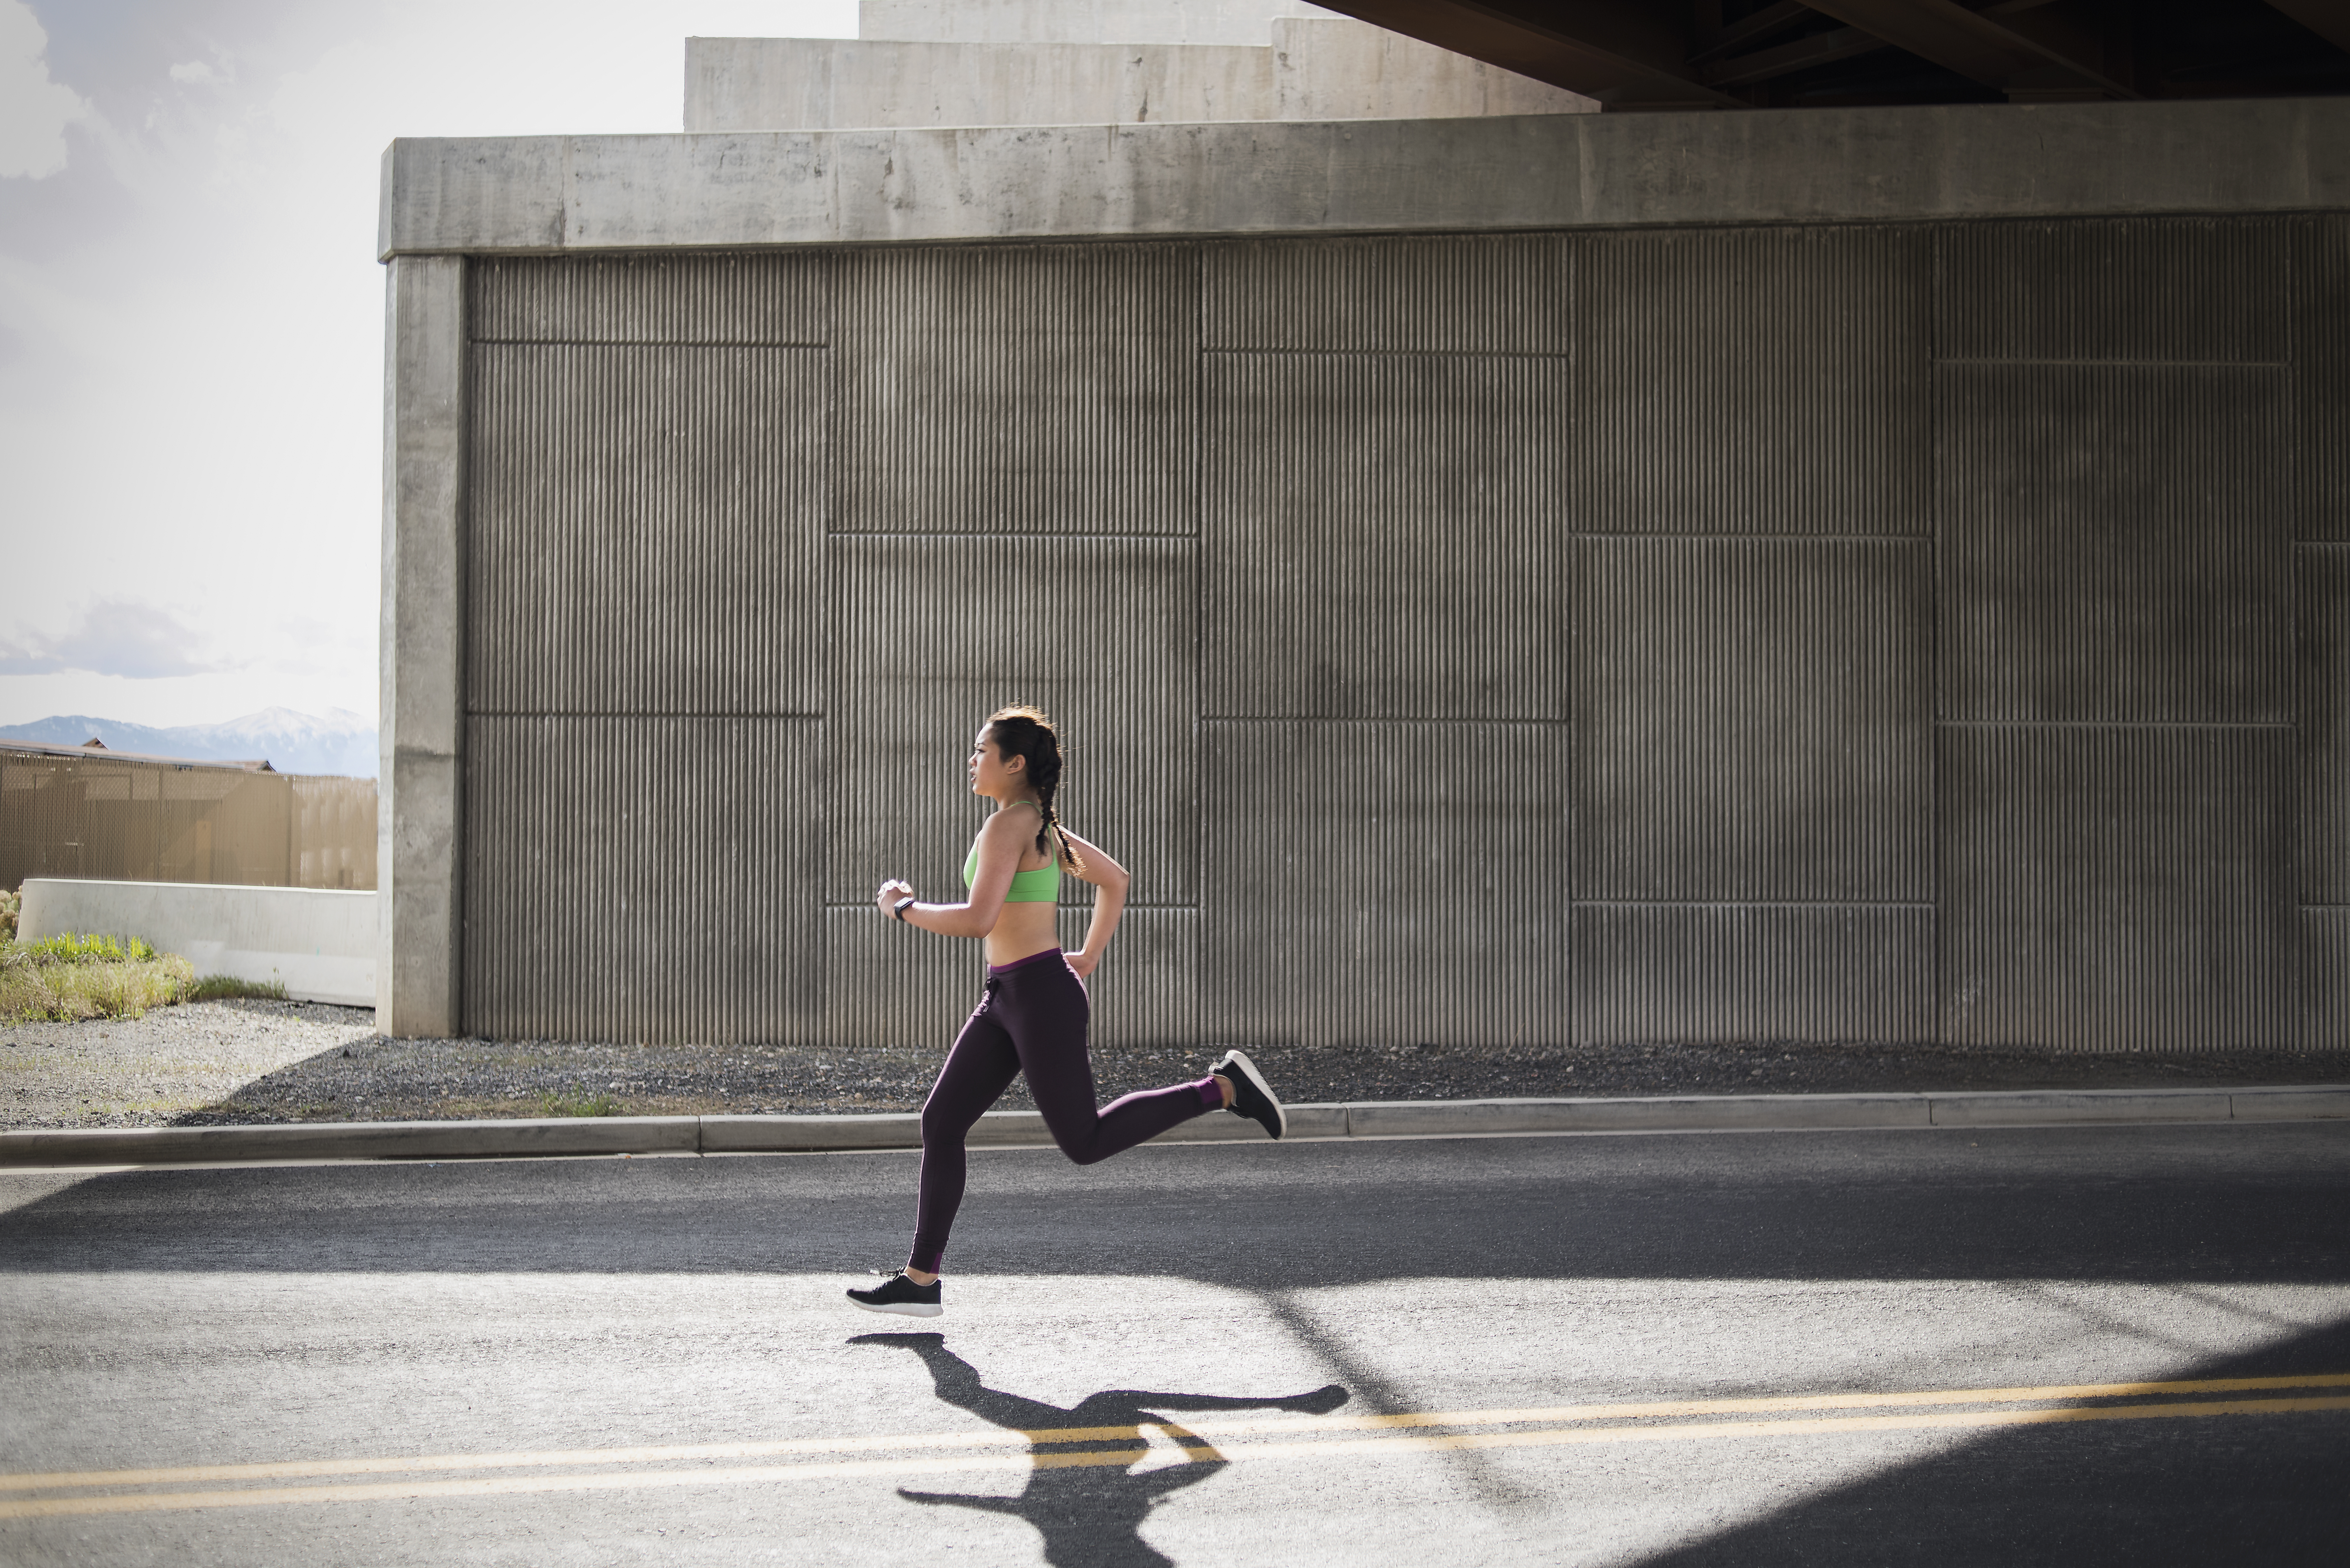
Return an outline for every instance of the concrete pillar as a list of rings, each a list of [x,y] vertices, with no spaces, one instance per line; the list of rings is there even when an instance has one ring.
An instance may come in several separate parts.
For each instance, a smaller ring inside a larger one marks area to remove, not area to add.
[[[462,554],[465,336],[463,257],[394,256],[388,266],[380,677],[381,807],[379,817],[380,953],[376,972],[378,1026],[389,1034],[445,1037],[462,1030],[463,647]]]

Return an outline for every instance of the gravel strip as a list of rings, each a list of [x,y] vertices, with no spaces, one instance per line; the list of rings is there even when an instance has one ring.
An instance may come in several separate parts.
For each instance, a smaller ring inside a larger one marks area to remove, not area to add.
[[[20,1127],[543,1116],[605,1106],[628,1115],[910,1111],[921,1105],[944,1049],[617,1045],[532,1042],[395,1040],[375,1034],[369,1010],[236,1001],[155,1010],[141,1020],[16,1026],[0,1031],[0,1126]],[[1693,1094],[2177,1087],[2350,1081],[2350,1052],[2081,1055],[1861,1045],[1650,1046],[1597,1048],[1260,1047],[1251,1054],[1291,1102]],[[1201,1075],[1214,1051],[1098,1047],[1094,1057],[1102,1098]],[[1001,1108],[1032,1108],[1017,1080]]]
[[[226,1102],[249,1084],[303,1070],[302,1065],[374,1038],[372,1010],[266,1001],[233,1001],[153,1008],[140,1018],[19,1024],[0,1028],[0,1127],[65,1128],[168,1125],[206,1106]]]

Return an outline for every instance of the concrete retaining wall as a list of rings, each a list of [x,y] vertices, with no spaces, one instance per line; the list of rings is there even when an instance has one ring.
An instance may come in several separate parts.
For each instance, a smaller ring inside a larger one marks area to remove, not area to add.
[[[974,718],[1003,700],[1042,700],[1071,724],[1069,817],[1137,870],[1135,900],[1097,992],[1101,1038],[1139,1043],[1932,1040],[2066,1050],[2340,1045],[2350,997],[2350,920],[2334,849],[2345,811],[2342,389],[2350,384],[2350,102],[2263,102],[397,144],[387,173],[396,487],[387,517],[386,743],[395,735],[391,1028],[568,1037],[927,1042],[970,1001],[971,950],[885,924],[862,899],[889,873],[945,898],[971,824],[957,765]]]
[[[25,881],[19,935],[27,941],[67,933],[136,936],[191,961],[199,975],[224,974],[258,981],[280,981],[293,999],[372,1007],[379,938],[377,893],[269,887],[35,878]]]

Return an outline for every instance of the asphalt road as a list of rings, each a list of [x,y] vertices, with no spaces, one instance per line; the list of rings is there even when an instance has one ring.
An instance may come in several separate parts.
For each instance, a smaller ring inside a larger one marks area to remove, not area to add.
[[[12,1564],[624,1563],[1685,1563],[2350,1561],[2350,1125],[1169,1146],[1078,1170],[1047,1151],[980,1153],[949,1268],[947,1317],[927,1325],[852,1313],[840,1289],[901,1255],[916,1167],[907,1153],[0,1175],[0,1561]]]

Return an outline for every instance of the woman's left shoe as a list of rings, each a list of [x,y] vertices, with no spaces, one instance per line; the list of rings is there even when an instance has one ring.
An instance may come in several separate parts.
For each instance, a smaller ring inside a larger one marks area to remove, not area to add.
[[[1237,1049],[1230,1051],[1209,1070],[1213,1074],[1226,1077],[1233,1085],[1234,1099],[1228,1111],[1259,1122],[1274,1140],[1284,1136],[1286,1125],[1285,1111],[1257,1068],[1246,1054]]]
[[[928,1285],[916,1284],[901,1270],[876,1287],[866,1289],[850,1288],[846,1293],[852,1303],[867,1311],[914,1317],[929,1318],[942,1315],[942,1279],[934,1280]]]

